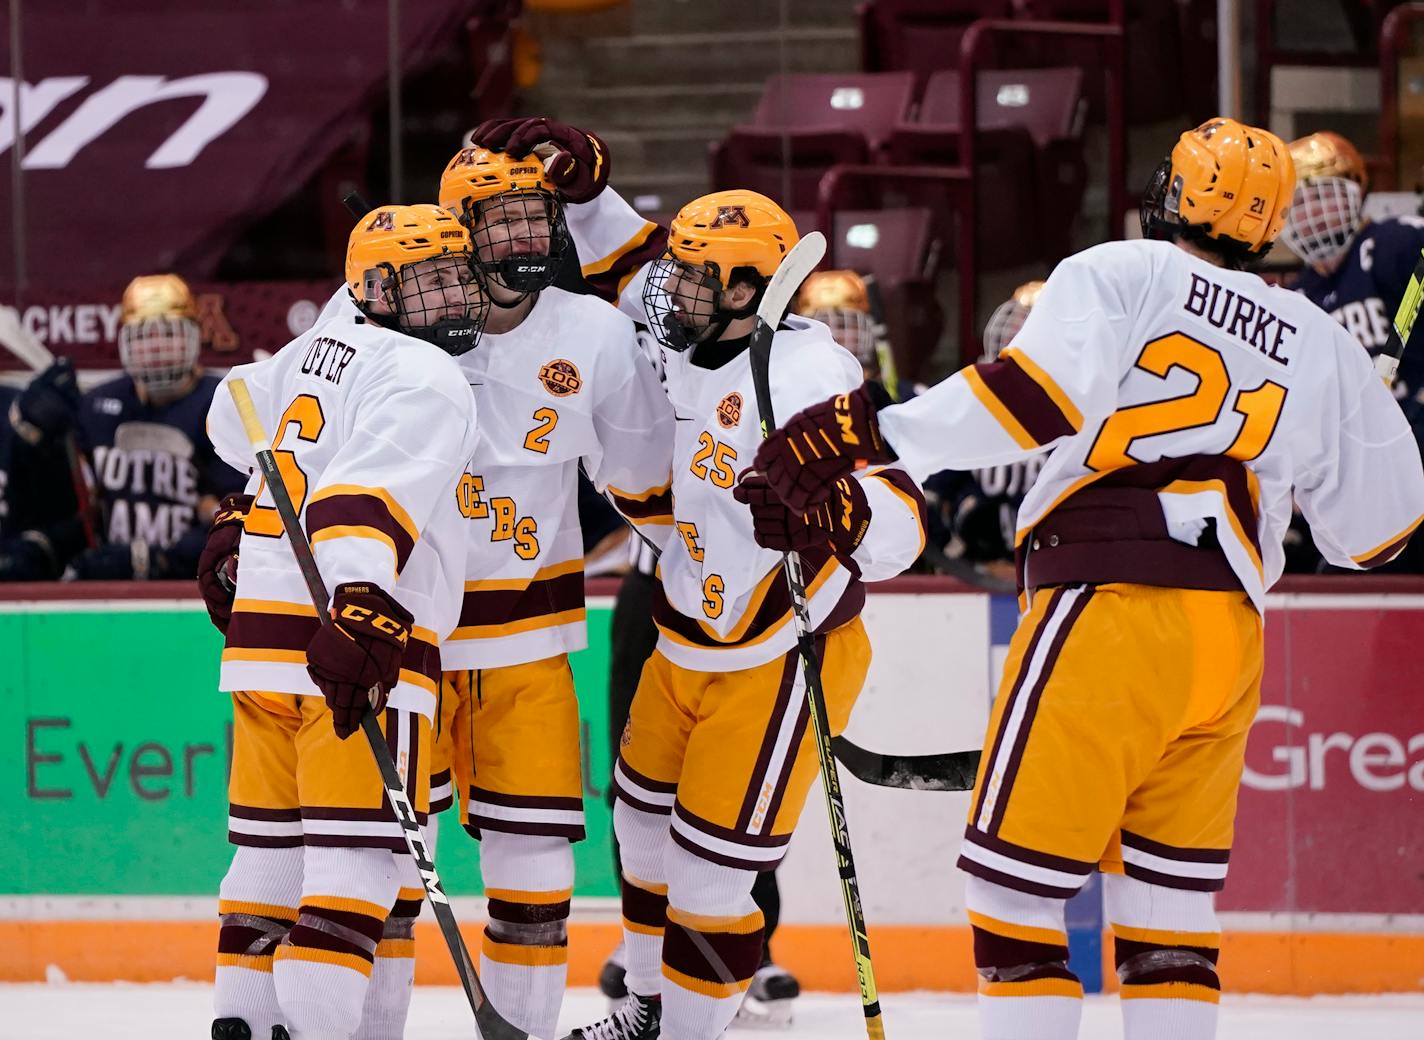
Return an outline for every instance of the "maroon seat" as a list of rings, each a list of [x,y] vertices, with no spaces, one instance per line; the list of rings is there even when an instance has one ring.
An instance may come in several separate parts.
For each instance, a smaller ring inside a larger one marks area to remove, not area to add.
[[[980,18],[1006,18],[1012,15],[1012,0],[870,0],[856,8],[860,34],[862,68],[868,71],[909,70],[915,73],[918,84],[923,85],[933,71],[957,66],[961,39],[970,24]]]
[[[906,117],[913,100],[913,77],[907,72],[889,73],[809,74],[781,74],[770,77],[751,122],[733,129],[727,137],[713,145],[710,158],[714,189],[747,188],[769,195],[789,207],[814,207],[818,182],[825,170],[836,164],[864,164],[879,147],[892,126]]]
[[[983,184],[993,189],[981,192],[977,208],[982,265],[994,270],[1038,260],[1055,261],[1070,252],[1073,223],[1080,209],[1087,177],[1082,138],[1085,106],[1082,94],[1083,73],[1078,68],[983,70],[978,77],[976,158]],[[897,165],[961,165],[960,73],[945,69],[931,76],[925,90],[918,122],[898,125],[884,148],[885,158]]]
[[[914,206],[834,211],[831,228],[825,230],[829,239],[827,266],[850,269],[875,277],[892,352],[901,378],[921,380],[944,325],[944,314],[936,298],[935,279],[942,245],[935,229],[935,215],[929,207]]]

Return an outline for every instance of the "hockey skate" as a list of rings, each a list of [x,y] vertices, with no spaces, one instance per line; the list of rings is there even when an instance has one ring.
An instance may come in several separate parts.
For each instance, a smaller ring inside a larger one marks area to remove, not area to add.
[[[660,1034],[661,997],[645,997],[630,993],[614,1010],[608,1017],[590,1025],[575,1029],[562,1040],[657,1040]]]
[[[602,967],[599,977],[599,989],[610,1000],[610,1011],[628,995],[625,979],[626,968],[625,947],[621,941]]]
[[[800,992],[799,981],[784,968],[767,960],[756,972],[732,1025],[738,1028],[760,1028],[783,1029],[792,1026],[793,1002]]]

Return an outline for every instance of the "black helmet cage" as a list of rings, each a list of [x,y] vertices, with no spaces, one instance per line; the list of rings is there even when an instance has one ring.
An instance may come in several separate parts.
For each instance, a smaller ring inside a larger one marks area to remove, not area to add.
[[[1180,198],[1183,186],[1182,177],[1172,175],[1172,161],[1170,155],[1161,161],[1152,175],[1140,203],[1139,216],[1143,238],[1167,241],[1184,240],[1219,257],[1229,269],[1242,269],[1250,262],[1264,257],[1271,247],[1271,242],[1256,251],[1244,243],[1226,237],[1210,235],[1205,226],[1185,223],[1180,216]]]
[[[480,340],[489,312],[490,300],[471,272],[469,254],[462,251],[427,258],[402,265],[398,270],[387,262],[379,265],[385,276],[380,280],[379,290],[390,311],[384,323],[391,324],[402,333],[433,344],[453,356],[459,356],[474,348]],[[465,306],[452,316],[447,298],[448,276],[464,286]],[[435,275],[441,276],[439,285],[423,284]],[[362,310],[379,322],[383,316],[371,314],[367,305]],[[411,270],[417,265],[430,265],[418,273]]]
[[[666,348],[681,352],[720,337],[731,321],[755,315],[769,282],[751,266],[738,266],[733,268],[727,281],[728,286],[745,281],[757,288],[747,305],[734,309],[723,308],[725,294],[719,265],[712,261],[696,264],[681,260],[669,251],[651,265],[643,289],[643,301],[655,338]],[[679,279],[682,297],[688,297],[687,287],[693,288],[689,299],[676,300],[666,286],[671,278]]]
[[[471,266],[481,278],[521,295],[520,300],[499,306],[517,306],[524,296],[537,292],[552,285],[570,248],[570,237],[562,204],[556,195],[542,189],[504,191],[476,202],[466,201],[459,219],[471,233],[473,248]],[[509,248],[515,237],[511,230],[516,223],[528,224],[535,221],[546,222],[548,227],[547,244],[540,250],[538,239],[521,241],[519,250]],[[491,222],[481,220],[481,214],[497,208],[501,210],[501,219]]]

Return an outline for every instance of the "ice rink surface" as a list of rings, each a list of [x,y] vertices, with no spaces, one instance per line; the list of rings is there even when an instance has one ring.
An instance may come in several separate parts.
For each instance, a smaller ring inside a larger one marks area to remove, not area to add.
[[[209,1034],[211,986],[177,983],[161,985],[39,984],[0,984],[0,1037],[4,1040],[79,1040],[91,1037],[107,1040],[198,1040]],[[1219,1040],[1340,1040],[1419,1040],[1424,1037],[1424,994],[1321,998],[1227,997],[1223,1002]],[[894,1040],[972,1040],[978,1035],[972,996],[917,993],[886,995],[886,1035]],[[858,1001],[853,995],[811,994],[798,1000],[795,1022],[789,1030],[736,1030],[729,1036],[769,1040],[774,1037],[856,1040],[865,1036]],[[416,992],[406,1036],[411,1040],[471,1040],[477,1035],[462,992],[455,988],[421,987]],[[1089,998],[1079,1040],[1119,1040],[1122,1036],[1115,997]],[[563,1029],[588,1022],[604,1013],[607,1003],[593,990],[573,990],[564,1001]]]

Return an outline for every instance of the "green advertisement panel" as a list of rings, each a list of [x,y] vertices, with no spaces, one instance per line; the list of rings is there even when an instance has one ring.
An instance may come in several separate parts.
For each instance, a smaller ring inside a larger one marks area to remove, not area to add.
[[[0,764],[0,862],[7,865],[0,895],[214,895],[232,853],[226,838],[226,790],[231,737],[231,701],[216,689],[221,639],[199,604],[116,602],[98,604],[31,604],[0,614],[0,726],[7,747]],[[607,737],[608,608],[589,606],[589,648],[571,659],[581,703],[584,794],[588,839],[575,846],[579,896],[616,896],[611,855],[611,819],[606,797],[611,769]],[[460,830],[449,812],[442,821],[437,865],[452,896],[479,892],[478,845]]]

